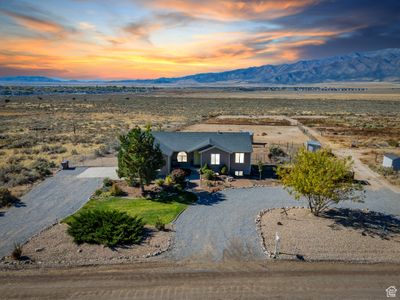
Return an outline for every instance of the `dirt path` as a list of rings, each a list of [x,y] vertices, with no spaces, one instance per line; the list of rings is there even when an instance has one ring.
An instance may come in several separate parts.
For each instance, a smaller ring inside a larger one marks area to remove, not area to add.
[[[395,186],[391,184],[387,181],[380,175],[371,170],[370,168],[361,162],[360,157],[361,156],[359,150],[348,148],[344,148],[340,145],[336,144],[325,137],[318,131],[313,128],[305,126],[301,126],[305,129],[313,136],[314,136],[321,142],[323,146],[332,149],[333,153],[341,157],[351,156],[353,160],[353,169],[355,173],[355,178],[361,180],[368,180],[371,189],[376,190],[383,188],[387,188],[396,193],[400,193],[400,187]],[[289,121],[292,119],[287,117],[285,118]],[[292,120],[293,122],[297,122],[296,120]]]
[[[391,265],[379,264],[371,265],[316,263],[276,262],[265,263],[244,263],[236,262],[220,265],[179,265],[168,263],[153,262],[144,264],[107,266],[65,269],[43,269],[12,271],[5,271],[0,273],[0,296],[5,299],[122,299],[255,299],[278,298],[314,299],[318,298],[329,299],[386,299],[385,289],[390,286],[400,284],[400,265]]]

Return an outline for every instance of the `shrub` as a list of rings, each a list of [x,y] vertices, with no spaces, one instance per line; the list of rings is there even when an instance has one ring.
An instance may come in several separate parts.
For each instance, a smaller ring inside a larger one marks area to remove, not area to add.
[[[155,180],[155,184],[160,187],[164,185],[165,181],[165,180],[160,178],[160,179]]]
[[[125,192],[115,183],[113,183],[111,188],[110,191],[110,195],[113,196],[124,196],[125,194]]]
[[[221,167],[220,174],[224,175],[227,175],[228,171],[228,169],[226,165],[224,165]]]
[[[112,180],[110,178],[106,177],[107,178],[104,178],[103,182],[103,186],[106,187],[111,187],[113,184]]]
[[[206,164],[204,164],[200,169],[200,174],[203,175],[206,170],[210,170],[209,166]]]
[[[143,237],[144,233],[144,225],[141,219],[137,217],[130,217],[127,213],[114,210],[89,210],[81,213],[73,218],[69,223],[68,233],[73,237],[75,243],[80,244],[84,243],[95,244],[102,244],[110,247],[120,245],[139,243]]]
[[[20,244],[16,243],[14,243],[14,248],[11,254],[11,257],[15,260],[19,260],[22,256],[22,246]]]
[[[16,199],[7,188],[0,188],[0,207],[3,207],[8,206],[12,204],[16,201]]]
[[[94,193],[95,196],[99,196],[102,195],[103,191],[102,189],[97,189]]]
[[[174,169],[171,173],[170,175],[173,182],[177,184],[183,185],[185,184],[186,172],[182,169]]]
[[[168,185],[168,186],[173,184],[173,181],[171,176],[169,175],[167,176],[166,176],[165,180],[165,184]]]
[[[208,169],[204,171],[202,175],[204,179],[209,180],[214,180],[216,175],[215,175],[214,171],[213,171],[209,169]]]
[[[388,145],[392,147],[399,147],[399,142],[398,142],[395,140],[391,139],[387,141]]]
[[[278,146],[272,145],[269,150],[271,156],[274,157],[282,157],[286,156],[286,153]]]
[[[158,217],[156,220],[155,225],[156,229],[160,231],[164,231],[165,229],[165,223]]]
[[[47,161],[49,160],[42,158],[38,158],[33,164],[32,162],[31,168],[37,171],[41,177],[45,177],[51,175],[51,171],[50,168],[52,168],[56,167],[55,163],[53,162]]]
[[[71,155],[78,155],[79,154],[77,150],[76,149],[72,149],[71,151]]]

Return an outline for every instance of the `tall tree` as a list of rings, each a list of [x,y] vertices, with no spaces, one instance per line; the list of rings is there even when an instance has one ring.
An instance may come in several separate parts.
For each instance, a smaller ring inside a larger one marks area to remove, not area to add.
[[[120,135],[120,144],[121,144],[118,156],[118,175],[125,178],[130,182],[134,182],[136,179],[139,184],[143,195],[144,192],[144,185],[148,185],[151,181],[155,179],[157,175],[157,170],[161,168],[165,163],[163,156],[158,144],[155,144],[154,137],[151,132],[151,128],[147,126],[146,130],[142,130],[139,126],[129,131],[126,135]]]
[[[293,164],[282,165],[277,168],[277,173],[286,189],[299,201],[301,197],[305,197],[308,202],[308,206],[313,214],[318,216],[321,212],[331,205],[346,200],[361,201],[363,197],[363,193],[359,193],[362,189],[361,184],[355,184],[353,178],[351,169],[352,163],[351,158],[341,159],[336,157],[326,150],[320,150],[316,152],[312,152],[302,149],[296,155]]]

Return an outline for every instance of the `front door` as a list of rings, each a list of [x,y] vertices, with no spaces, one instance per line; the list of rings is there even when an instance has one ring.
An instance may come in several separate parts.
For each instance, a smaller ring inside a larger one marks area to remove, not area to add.
[[[196,166],[200,166],[200,154],[197,150],[196,152],[195,150],[193,160],[193,165]]]

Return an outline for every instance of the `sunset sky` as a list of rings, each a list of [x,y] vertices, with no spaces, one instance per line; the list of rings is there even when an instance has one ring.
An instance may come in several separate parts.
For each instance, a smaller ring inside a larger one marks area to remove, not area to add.
[[[400,0],[394,0],[325,0],[269,0],[265,1],[191,0],[98,0],[40,0],[10,1],[0,0],[0,76],[36,75],[74,79],[124,79],[172,77],[204,72],[219,71],[269,64],[287,63],[302,59],[318,58],[357,51],[365,51],[400,46]]]

